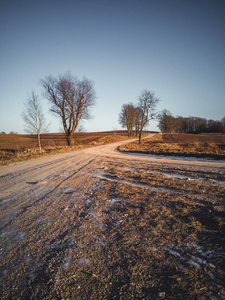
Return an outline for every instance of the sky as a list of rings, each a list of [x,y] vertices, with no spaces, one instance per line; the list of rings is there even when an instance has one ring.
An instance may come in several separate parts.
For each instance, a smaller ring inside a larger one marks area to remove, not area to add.
[[[69,72],[79,79],[85,77],[93,81],[96,93],[96,104],[92,110],[93,119],[81,123],[84,131],[101,131],[122,129],[117,119],[123,105],[131,102],[136,104],[143,89],[153,91],[160,100],[157,110],[169,109],[174,116],[196,116],[220,121],[225,115],[225,0],[191,0],[187,1],[177,0],[109,0],[72,0],[9,0],[0,2],[0,131],[24,133],[24,123],[21,115],[24,108],[24,103],[33,90],[39,96],[46,119],[49,124],[49,132],[61,132],[62,128],[60,118],[49,111],[49,104],[44,97],[40,81],[50,74],[55,77]],[[158,130],[156,121],[151,121],[147,129]]]

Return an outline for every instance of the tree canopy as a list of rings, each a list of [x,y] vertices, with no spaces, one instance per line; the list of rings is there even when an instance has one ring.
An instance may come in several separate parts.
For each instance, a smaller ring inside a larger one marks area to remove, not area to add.
[[[122,127],[126,127],[128,131],[128,136],[131,136],[135,133],[137,137],[138,135],[139,137],[139,143],[141,143],[142,132],[144,128],[148,123],[149,121],[157,117],[156,111],[156,107],[159,101],[159,99],[155,96],[154,92],[152,92],[148,90],[143,90],[138,98],[138,102],[136,107],[132,103],[126,104],[124,104],[121,109],[121,111],[119,115],[119,123],[120,123]]]
[[[28,97],[27,100],[24,104],[24,110],[22,114],[23,119],[25,124],[25,131],[31,134],[37,134],[38,139],[39,149],[41,152],[41,145],[40,134],[45,132],[48,126],[46,126],[45,118],[42,110],[38,96],[36,96],[33,90],[31,96]]]
[[[161,131],[161,132],[172,133],[170,132],[185,133],[202,133],[225,132],[225,116],[221,121],[215,120],[211,120],[213,119],[208,120],[204,118],[196,117],[184,117],[180,116],[174,117],[171,112],[165,109],[158,115],[158,118],[159,122],[158,126]]]
[[[91,117],[90,112],[90,108],[94,105],[95,101],[95,92],[93,83],[89,80],[85,78],[81,80],[71,76],[69,72],[67,74],[60,76],[57,78],[50,76],[41,81],[42,86],[45,92],[45,96],[51,104],[50,110],[61,118],[64,130],[66,134],[68,145],[72,145],[74,142],[73,135],[77,129],[78,125],[82,119],[88,119]]]

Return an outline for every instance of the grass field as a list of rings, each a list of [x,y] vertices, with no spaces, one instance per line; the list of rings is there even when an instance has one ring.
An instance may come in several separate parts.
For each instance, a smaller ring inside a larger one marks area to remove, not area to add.
[[[123,130],[117,131],[92,132],[82,133],[77,133],[75,139],[75,145],[68,148],[65,133],[51,133],[41,135],[42,150],[40,154],[38,146],[37,136],[33,135],[5,134],[0,134],[0,165],[6,164],[27,159],[55,153],[81,149],[94,146],[102,145],[128,139],[127,135],[127,131]],[[143,140],[141,146],[137,141],[120,147],[121,151],[141,152],[160,155],[174,155],[202,157],[207,157],[217,159],[225,159],[225,134],[163,134],[159,133],[154,138]]]
[[[217,159],[225,159],[225,134],[168,134],[164,134],[158,133],[153,139],[143,140],[141,144],[134,142],[120,147],[120,151],[142,152],[150,154],[164,155],[177,156],[184,156],[205,157]]]
[[[12,162],[24,160],[42,155],[73,150],[81,149],[93,146],[102,145],[122,140],[127,139],[127,131],[119,130],[121,131],[88,132],[90,133],[77,133],[75,139],[75,145],[68,148],[66,138],[64,133],[53,133],[45,134],[41,135],[41,141],[42,149],[41,153],[39,152],[37,136],[33,135],[6,134],[0,134],[0,165],[6,164]]]

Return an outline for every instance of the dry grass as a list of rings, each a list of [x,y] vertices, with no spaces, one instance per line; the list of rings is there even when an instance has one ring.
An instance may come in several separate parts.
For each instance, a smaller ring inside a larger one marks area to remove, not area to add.
[[[3,230],[1,247],[3,251],[4,258],[2,262],[2,299],[94,299],[147,299],[195,299],[199,300],[210,299],[224,299],[225,293],[225,259],[224,255],[225,251],[225,178],[223,170],[210,170],[192,167],[132,161],[127,161],[123,159],[113,160],[109,158],[98,157],[78,175],[71,177],[75,169],[67,169],[68,177],[56,190],[45,197],[34,194],[31,204],[23,195],[21,211],[13,207],[10,201],[5,201],[5,212],[12,208],[8,223]],[[48,187],[57,176],[50,179],[48,175]],[[30,189],[25,195],[30,198],[32,194]],[[64,169],[58,171],[54,175],[61,175]],[[14,198],[18,205],[17,193]],[[24,235],[20,238],[19,233]]]
[[[120,131],[108,131],[104,132],[82,133],[77,133],[74,146],[69,147],[65,138],[65,134],[61,133],[53,134],[45,134],[41,135],[42,150],[40,154],[38,146],[37,136],[32,135],[3,134],[0,134],[0,165],[4,165],[10,163],[29,159],[34,158],[45,155],[81,149],[94,146],[102,145],[115,142],[122,140],[128,139],[127,132],[122,130]]]
[[[104,286],[99,290],[106,291],[111,296],[105,299],[158,299],[162,298],[169,299],[209,299],[215,296],[220,298],[220,290],[224,291],[223,287],[224,273],[224,243],[225,225],[224,196],[225,190],[224,186],[216,186],[205,181],[199,182],[186,179],[167,178],[161,169],[151,167],[152,174],[148,172],[149,168],[143,165],[137,169],[135,163],[124,168],[111,164],[107,165],[107,178],[104,183],[104,189],[93,194],[93,198],[100,201],[95,207],[96,211],[101,211],[101,223],[105,225],[107,229],[104,233],[104,238],[99,236],[100,240],[109,240],[110,248],[105,248],[106,252],[99,252],[99,257],[103,259],[101,266],[102,273],[93,268],[93,274],[97,272],[99,282],[104,279],[103,273],[110,274],[108,282],[104,282]],[[125,183],[124,178],[129,183],[146,186],[142,189]],[[182,170],[174,170],[176,174],[180,172],[184,174]],[[198,176],[206,177],[207,173],[202,173]],[[109,195],[112,200],[113,204],[109,204]],[[86,277],[82,282],[88,282]],[[186,175],[192,175],[191,171]],[[163,170],[167,172],[172,170]]]
[[[167,155],[186,156],[203,157],[207,157],[217,159],[225,159],[225,135],[221,134],[163,134],[157,134],[155,137],[149,140],[143,140],[141,145],[136,142],[119,147],[121,151],[142,152],[152,154]]]

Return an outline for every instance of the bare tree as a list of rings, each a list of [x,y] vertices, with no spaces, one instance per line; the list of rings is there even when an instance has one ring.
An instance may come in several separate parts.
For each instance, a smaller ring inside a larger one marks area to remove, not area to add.
[[[119,122],[123,128],[127,128],[128,132],[128,136],[130,137],[133,135],[133,131],[135,126],[135,117],[136,113],[135,108],[132,103],[128,104],[124,104],[122,107],[121,111],[119,115]]]
[[[141,125],[142,111],[139,107],[136,107],[135,110],[135,133],[137,137],[139,134]]]
[[[225,115],[221,120],[222,128],[222,132],[225,133]]]
[[[48,99],[51,104],[51,111],[56,114],[60,116],[67,139],[68,145],[73,145],[74,142],[73,135],[75,132],[79,123],[83,119],[88,119],[91,117],[90,112],[90,108],[94,105],[95,101],[95,93],[93,83],[89,80],[84,78],[84,79],[80,81],[73,77],[68,73],[55,79],[50,75],[45,79],[41,81],[42,86],[44,89],[46,98]]]
[[[176,130],[176,120],[173,116],[169,110],[164,109],[158,116],[159,123],[158,126],[162,133],[163,132],[175,132]]]
[[[46,131],[47,127],[45,124],[45,119],[37,94],[36,96],[33,90],[31,96],[29,96],[24,104],[25,107],[22,116],[25,123],[25,131],[31,134],[37,134],[39,149],[40,152],[41,150],[41,141],[40,134]]]
[[[156,118],[157,114],[156,113],[156,105],[158,104],[159,100],[160,99],[156,98],[154,92],[152,92],[148,90],[143,90],[141,94],[138,99],[139,100],[138,105],[141,111],[140,121],[139,136],[139,143],[141,143],[142,134],[143,128],[147,125],[149,121],[155,118]]]

